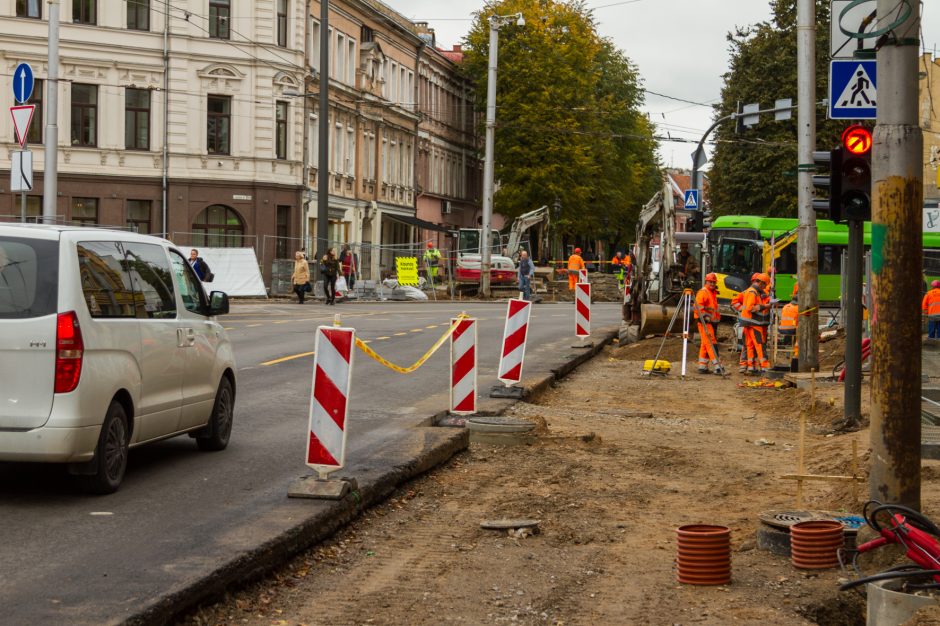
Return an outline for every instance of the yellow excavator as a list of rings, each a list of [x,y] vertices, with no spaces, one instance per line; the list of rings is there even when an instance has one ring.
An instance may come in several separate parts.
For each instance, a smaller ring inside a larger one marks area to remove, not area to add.
[[[718,298],[720,304],[727,305],[736,296],[750,286],[752,274],[762,272],[771,274],[784,251],[797,240],[797,229],[790,230],[771,240],[758,239],[745,237],[735,233],[724,235],[717,229],[710,232],[708,237],[709,245],[710,270],[718,276]]]

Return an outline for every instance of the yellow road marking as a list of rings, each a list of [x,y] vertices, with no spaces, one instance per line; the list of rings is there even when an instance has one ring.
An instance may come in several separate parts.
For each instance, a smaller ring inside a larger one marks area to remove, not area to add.
[[[414,333],[423,332],[423,329],[419,329],[421,328],[417,329],[413,329],[409,332]]]
[[[433,329],[438,327],[438,325],[430,325],[425,327],[427,329]]]
[[[250,324],[245,327],[250,328],[262,326],[262,324],[258,323],[260,324]]]
[[[236,329],[233,327],[223,327],[223,329],[227,331]]]
[[[366,344],[368,344],[372,342],[372,340],[361,340],[361,343]]]
[[[387,336],[380,336],[382,337],[377,337],[376,340],[387,340],[391,338]]]
[[[400,332],[398,333],[394,333],[394,336],[404,336],[408,334],[404,332]]]
[[[305,357],[310,356],[315,354],[315,352],[306,352],[268,361],[260,364],[262,366],[268,366],[296,359]]]

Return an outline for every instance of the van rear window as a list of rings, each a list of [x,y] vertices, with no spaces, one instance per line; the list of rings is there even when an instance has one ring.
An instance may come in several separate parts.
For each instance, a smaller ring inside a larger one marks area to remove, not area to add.
[[[59,242],[55,240],[28,239],[4,236],[0,236],[0,319],[33,318],[57,313],[58,275],[58,256]]]

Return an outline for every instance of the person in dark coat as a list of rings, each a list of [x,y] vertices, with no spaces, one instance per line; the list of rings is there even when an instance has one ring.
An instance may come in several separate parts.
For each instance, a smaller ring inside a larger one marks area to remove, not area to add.
[[[326,297],[326,305],[335,305],[336,289],[336,282],[340,269],[340,265],[337,257],[335,248],[331,248],[321,259],[324,290]]]
[[[200,281],[211,282],[212,278],[209,278],[211,271],[208,265],[203,258],[198,255],[198,249],[191,249],[189,262],[200,280]]]

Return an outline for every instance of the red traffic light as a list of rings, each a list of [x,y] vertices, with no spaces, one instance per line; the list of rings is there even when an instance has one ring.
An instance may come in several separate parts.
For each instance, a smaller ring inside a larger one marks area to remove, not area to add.
[[[864,155],[870,151],[872,146],[873,141],[871,132],[865,127],[858,125],[854,125],[845,129],[841,137],[844,148],[852,155]]]

